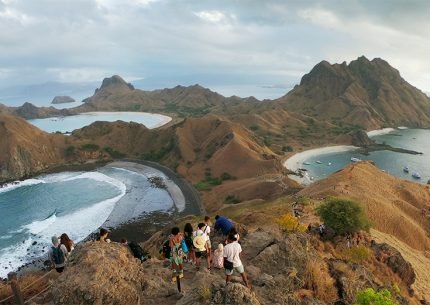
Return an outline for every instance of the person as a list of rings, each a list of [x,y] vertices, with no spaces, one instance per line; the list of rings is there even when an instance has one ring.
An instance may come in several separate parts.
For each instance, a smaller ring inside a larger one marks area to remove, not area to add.
[[[196,249],[195,256],[196,254],[196,265],[198,269],[200,268],[200,264],[201,264],[200,260],[202,257],[207,259],[207,267],[209,270],[211,269],[210,258],[208,254],[207,243],[207,239],[204,234],[203,229],[206,225],[203,223],[199,223],[198,226],[198,230],[192,235],[194,235],[193,244]]]
[[[224,248],[223,254],[225,262],[224,263],[226,278],[226,284],[228,284],[234,271],[235,270],[240,273],[244,282],[246,287],[250,289],[250,286],[242,263],[240,258],[242,250],[241,246],[236,240],[233,234],[230,234],[227,239],[227,244]]]
[[[347,247],[348,249],[351,248],[351,234],[348,233],[346,237],[347,243]]]
[[[230,234],[233,235],[235,237],[237,242],[240,243],[240,236],[235,227],[233,227],[228,234],[229,236]]]
[[[71,253],[74,249],[74,245],[75,247],[74,241],[70,239],[66,233],[63,233],[60,237],[60,243],[65,246],[68,252],[69,253]]]
[[[191,223],[186,223],[184,229],[184,238],[187,248],[188,246],[188,250],[187,257],[188,261],[194,264],[196,263],[196,259],[195,252],[193,245],[193,231],[194,231],[192,226]]]
[[[123,238],[120,240],[120,244],[126,246],[128,246],[128,242],[127,239]]]
[[[55,234],[51,239],[53,246],[49,249],[48,254],[49,259],[52,265],[56,270],[58,273],[62,273],[64,270],[66,262],[68,256],[68,252],[66,246],[63,244],[61,244],[57,236]]]
[[[210,218],[209,216],[205,216],[204,221],[205,226],[204,227],[202,230],[203,230],[203,233],[206,239],[206,246],[208,258],[208,262],[211,262],[212,257],[211,246],[210,234],[211,232],[211,223]]]
[[[214,230],[218,232],[221,232],[223,235],[227,236],[230,231],[233,227],[233,225],[230,220],[223,216],[216,215],[215,218],[216,222],[215,220]]]
[[[320,224],[318,230],[319,228],[319,233],[321,237],[324,233],[325,231],[325,225],[324,224]]]
[[[172,270],[172,282],[176,282],[176,277],[178,273],[179,278],[183,278],[183,260],[184,254],[182,249],[182,245],[181,243],[183,239],[183,236],[178,227],[174,227],[173,229],[172,227],[171,234],[169,239],[169,243],[171,250],[171,254],[170,258]]]
[[[219,242],[218,247],[213,253],[212,261],[212,265],[214,268],[221,269],[223,268],[224,255],[223,254],[224,247],[222,243],[220,243]]]
[[[108,229],[102,228],[100,230],[98,241],[105,242],[111,243],[110,239],[107,238],[109,233]]]

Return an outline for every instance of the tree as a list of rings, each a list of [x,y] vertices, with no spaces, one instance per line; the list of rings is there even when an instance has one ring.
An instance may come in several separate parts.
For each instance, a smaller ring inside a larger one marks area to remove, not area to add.
[[[325,200],[325,202],[317,208],[317,213],[324,222],[326,226],[335,230],[337,234],[353,233],[362,230],[366,230],[370,227],[369,222],[361,207],[357,202],[345,199],[332,197]]]
[[[380,290],[382,291],[375,292],[373,288],[369,288],[358,292],[356,297],[356,301],[355,305],[396,305],[396,303],[391,297],[391,292],[386,289]]]

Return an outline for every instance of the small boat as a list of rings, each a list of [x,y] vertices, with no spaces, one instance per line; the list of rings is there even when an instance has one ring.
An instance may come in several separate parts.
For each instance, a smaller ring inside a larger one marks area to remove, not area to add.
[[[322,162],[320,161],[316,161],[317,164],[322,164]]]
[[[312,165],[310,163],[305,161],[306,162],[301,163],[304,165]]]
[[[414,172],[412,175],[413,178],[417,179],[421,179],[421,175],[417,172]]]
[[[354,162],[358,162],[363,161],[361,159],[353,157],[351,157],[351,161]]]
[[[333,164],[330,162],[328,162],[328,166],[331,166]]]
[[[404,166],[403,168],[403,172],[408,173],[409,173],[409,167],[408,166]]]

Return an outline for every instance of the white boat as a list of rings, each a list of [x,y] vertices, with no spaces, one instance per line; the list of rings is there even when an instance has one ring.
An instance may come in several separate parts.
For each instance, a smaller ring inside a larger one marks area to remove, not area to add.
[[[354,162],[358,162],[363,161],[361,159],[353,157],[351,157],[351,161]]]
[[[330,162],[328,162],[328,166],[331,166],[333,164]]]
[[[320,161],[316,161],[317,164],[322,164],[322,162]]]
[[[421,175],[417,172],[414,172],[412,175],[413,178],[417,179],[421,179]]]
[[[403,168],[403,172],[408,173],[409,173],[409,167],[408,166],[404,166]]]

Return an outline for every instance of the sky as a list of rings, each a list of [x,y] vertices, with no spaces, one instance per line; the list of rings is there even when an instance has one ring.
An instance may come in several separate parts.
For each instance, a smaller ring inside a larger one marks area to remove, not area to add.
[[[430,20],[430,2],[415,0],[304,0],[290,1],[264,0],[36,0],[0,0],[0,87],[43,83],[52,81],[63,82],[100,82],[105,77],[117,74],[129,82],[138,81],[141,87],[151,89],[193,84],[197,83],[226,95],[255,96],[259,98],[272,98],[283,95],[295,85],[314,65],[323,60],[333,63],[349,62],[362,55],[370,59],[377,57],[383,58],[400,71],[405,79],[423,91],[430,91]]]

